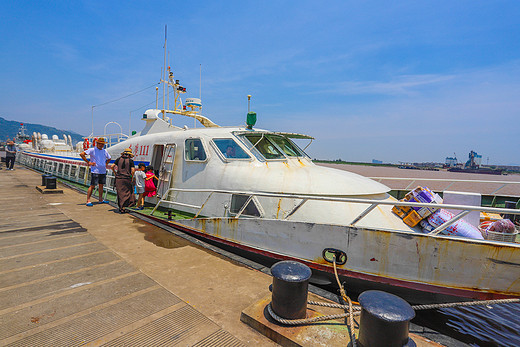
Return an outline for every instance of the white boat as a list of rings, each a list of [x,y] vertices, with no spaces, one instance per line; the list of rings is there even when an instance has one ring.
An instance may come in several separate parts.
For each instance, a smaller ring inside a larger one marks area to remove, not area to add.
[[[446,224],[428,235],[408,226],[390,210],[395,205],[422,205],[399,202],[391,196],[387,186],[356,174],[315,165],[309,157],[292,139],[313,140],[312,136],[255,129],[252,124],[232,127],[221,127],[200,114],[201,104],[200,99],[191,99],[183,104],[180,95],[186,91],[170,73],[166,83],[175,93],[174,110],[152,109],[142,114],[143,130],[131,136],[120,134],[102,134],[107,140],[108,150],[114,159],[129,146],[135,154],[134,162],[151,165],[159,171],[158,197],[147,198],[147,203],[154,206],[152,218],[198,237],[228,246],[246,253],[277,260],[296,260],[310,266],[317,281],[332,277],[335,258],[340,276],[351,292],[378,289],[394,293],[413,303],[443,302],[464,299],[488,299],[520,297],[520,244],[516,243],[472,239],[441,234]],[[84,143],[73,144],[67,139],[50,138],[34,133],[32,147],[19,151],[19,161],[29,167],[86,185],[89,181],[89,171],[78,155],[87,145],[91,145],[95,136],[86,138]],[[185,117],[196,118],[204,127],[192,128],[174,126],[170,117]],[[167,220],[157,215],[157,209],[181,211],[190,214],[193,218]],[[443,206],[464,211],[478,210],[501,213],[503,209],[451,205]],[[520,210],[506,210],[510,214],[520,214]],[[105,188],[112,190],[110,180]]]

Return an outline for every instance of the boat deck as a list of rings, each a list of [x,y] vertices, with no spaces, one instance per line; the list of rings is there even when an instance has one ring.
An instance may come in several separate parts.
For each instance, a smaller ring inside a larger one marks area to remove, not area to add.
[[[93,207],[85,207],[85,195],[63,187],[63,194],[42,194],[34,188],[41,183],[41,176],[36,172],[17,166],[15,171],[0,171],[0,270],[0,345],[14,346],[129,345],[236,346],[249,345],[273,346],[277,344],[240,321],[242,311],[269,296],[270,276],[200,246],[127,214],[121,216],[113,205],[95,203]],[[321,341],[315,335],[303,345],[344,345],[349,341]],[[415,340],[419,346],[437,345],[415,335]]]

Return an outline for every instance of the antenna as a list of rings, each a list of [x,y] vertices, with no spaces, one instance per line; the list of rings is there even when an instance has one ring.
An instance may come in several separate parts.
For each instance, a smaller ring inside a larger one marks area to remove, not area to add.
[[[164,53],[164,60],[163,77],[163,81],[167,80],[166,79],[166,75],[165,77],[166,71],[166,61],[167,41],[167,25],[165,25],[165,34]],[[162,117],[164,121],[165,98],[166,90],[166,84],[163,84],[163,108]]]
[[[250,103],[251,95],[249,95],[247,96],[248,100],[248,114],[250,111]]]
[[[201,99],[202,101],[201,94],[201,70],[202,72],[201,63],[199,66],[199,99]]]
[[[169,90],[170,85],[168,84],[166,84],[167,91],[166,95],[167,99],[167,109],[170,109],[169,100],[170,102],[169,93],[170,95]],[[170,53],[168,50],[168,74],[170,71]]]

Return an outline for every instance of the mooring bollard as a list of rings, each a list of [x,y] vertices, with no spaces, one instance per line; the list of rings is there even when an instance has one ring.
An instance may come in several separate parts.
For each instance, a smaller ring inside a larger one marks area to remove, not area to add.
[[[359,297],[359,302],[362,308],[360,317],[359,332],[357,342],[359,346],[366,347],[384,346],[391,347],[416,347],[415,341],[409,338],[409,321],[415,317],[415,311],[406,301],[399,297],[382,291],[372,290],[361,293]],[[350,342],[349,346],[353,345]]]
[[[51,175],[45,174],[40,175],[42,176],[42,184],[40,185],[45,186],[46,186],[46,180],[48,177],[52,177]]]
[[[306,318],[307,303],[308,285],[312,273],[309,267],[301,263],[294,261],[283,261],[277,263],[271,267],[271,272],[273,276],[272,293],[272,299],[271,306],[275,314],[286,319],[299,319]]]
[[[49,175],[46,179],[46,185],[45,183],[46,189],[55,189],[57,188],[56,183],[56,177],[50,176]]]

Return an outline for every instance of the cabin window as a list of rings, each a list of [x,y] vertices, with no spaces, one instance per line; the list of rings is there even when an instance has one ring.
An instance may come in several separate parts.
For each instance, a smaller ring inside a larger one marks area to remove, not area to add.
[[[284,156],[270,140],[263,134],[247,134],[243,136],[262,154],[265,159],[281,159],[285,158]]]
[[[238,214],[248,199],[249,199],[249,195],[245,195],[233,194],[231,197],[231,206],[229,210],[232,214]],[[260,212],[257,207],[254,199],[255,198],[251,199],[242,213],[244,216],[260,217]]]
[[[223,138],[219,139],[213,139],[214,143],[222,154],[226,159],[250,159],[250,156],[231,138]]]
[[[187,139],[185,142],[185,159],[191,161],[205,161],[207,157],[204,148],[200,139]]]
[[[75,165],[71,165],[71,167],[70,176],[74,177],[76,176],[77,166]]]
[[[85,177],[86,167],[82,166],[79,169],[79,177],[80,179],[84,179]]]
[[[57,172],[60,174],[63,172],[63,164],[61,163],[59,163]]]
[[[70,166],[69,164],[65,164],[64,175],[69,175],[70,170]]]

